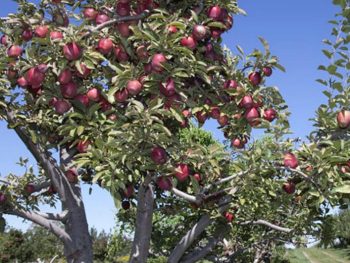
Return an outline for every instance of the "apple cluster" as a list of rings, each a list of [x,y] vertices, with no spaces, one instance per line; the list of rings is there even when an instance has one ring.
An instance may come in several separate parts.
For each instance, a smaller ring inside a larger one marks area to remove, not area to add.
[[[69,129],[61,128],[78,114],[97,120],[104,117],[114,129],[135,121],[135,116],[130,117],[131,103],[137,100],[147,110],[160,100],[162,109],[155,117],[160,118],[170,132],[176,134],[179,129],[186,128],[191,120],[195,120],[202,125],[210,118],[217,120],[226,137],[232,141],[232,147],[242,149],[248,141],[250,129],[258,126],[263,122],[273,122],[278,116],[276,108],[280,102],[275,102],[272,97],[259,91],[266,78],[270,76],[277,61],[261,58],[249,66],[252,70],[248,73],[230,66],[236,58],[224,52],[221,46],[222,35],[233,27],[233,14],[237,11],[233,5],[205,4],[204,6],[188,4],[188,8],[177,8],[177,3],[168,4],[150,0],[117,0],[113,6],[102,6],[88,4],[80,6],[81,26],[70,24],[67,9],[62,1],[53,1],[47,7],[53,10],[51,22],[43,18],[30,23],[29,20],[1,37],[0,42],[7,55],[8,67],[5,73],[12,84],[13,89],[20,87],[24,93],[28,105],[36,105],[47,110],[53,121],[51,129],[56,129],[55,134],[61,134],[49,143],[62,143],[63,137],[68,147],[75,147],[78,156],[89,156],[90,150],[96,148],[94,135],[87,132],[72,136]],[[156,183],[161,190],[170,190],[172,186],[172,177],[163,176],[162,172],[169,174],[169,168],[166,164],[172,163],[171,174],[180,183],[186,182],[190,175],[198,182],[202,181],[204,175],[191,164],[183,160],[171,160],[166,148],[176,143],[172,140],[158,142],[147,138],[132,138],[136,142],[142,141],[142,147],[151,149],[146,159],[160,171]],[[132,197],[135,180],[128,182],[122,196],[126,199],[123,208],[131,207],[127,200]],[[73,184],[77,183],[79,177],[77,169],[73,167],[66,171],[67,180]],[[94,129],[84,117],[75,121],[84,127],[86,131]],[[285,160],[286,166],[295,167],[294,160]],[[28,186],[28,193],[34,191]]]

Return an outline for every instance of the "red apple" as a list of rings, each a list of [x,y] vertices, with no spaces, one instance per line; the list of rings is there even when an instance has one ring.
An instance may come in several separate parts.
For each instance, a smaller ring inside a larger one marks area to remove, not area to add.
[[[247,142],[248,141],[244,138],[242,139],[236,138],[234,138],[231,142],[231,146],[239,149],[245,148],[244,147]]]
[[[251,84],[255,86],[259,85],[261,83],[262,79],[260,72],[253,72],[249,74],[248,78]]]
[[[208,116],[206,112],[202,111],[200,111],[196,113],[196,117],[199,123],[203,124],[207,120]]]
[[[20,87],[24,88],[28,86],[28,82],[25,77],[21,77],[17,79],[17,83]]]
[[[232,222],[234,219],[235,218],[233,214],[229,212],[225,212],[224,217],[226,218],[227,222]]]
[[[72,81],[72,75],[71,71],[67,68],[63,70],[62,70],[58,77],[58,82],[62,85],[68,84],[68,83]]]
[[[73,82],[69,82],[69,83],[62,85],[61,85],[60,89],[63,97],[69,99],[70,99],[74,98],[77,94],[78,89],[77,84]]]
[[[47,36],[48,32],[49,31],[48,26],[44,25],[39,25],[41,26],[37,26],[34,31],[35,35],[40,38],[45,38]]]
[[[237,89],[238,85],[238,83],[234,80],[226,80],[224,84],[224,89],[230,89],[228,90],[233,89]]]
[[[2,35],[0,39],[0,43],[5,46],[9,45],[8,44],[8,37],[6,35]]]
[[[119,62],[125,62],[129,60],[129,56],[126,51],[125,51],[123,47],[119,46],[116,46],[113,50],[114,54],[116,58]]]
[[[151,154],[150,156],[153,162],[159,165],[165,164],[167,160],[167,154],[164,148],[160,147],[161,146],[157,146],[152,149]]]
[[[85,153],[87,152],[90,145],[91,144],[90,141],[86,140],[85,141],[81,140],[80,140],[77,145],[76,148],[79,153]]]
[[[99,13],[96,17],[95,21],[97,25],[104,23],[110,20],[110,17],[107,15],[103,13]]]
[[[116,101],[120,103],[121,103],[125,102],[128,98],[129,94],[127,89],[122,89],[124,90],[117,91],[114,95]]]
[[[45,78],[45,72],[42,70],[37,66],[38,67],[33,67],[28,70],[25,77],[29,84],[36,87],[41,85],[43,82]]]
[[[80,46],[75,42],[70,42],[72,43],[65,44],[63,48],[63,53],[67,60],[71,61],[78,60],[82,55],[82,51]]]
[[[67,112],[71,109],[71,105],[68,101],[60,99],[58,99],[55,104],[54,106],[55,110],[58,114],[62,115]]]
[[[66,177],[69,183],[75,184],[78,183],[78,174],[76,170],[77,169],[72,168],[72,169],[67,170],[65,174]]]
[[[29,29],[25,29],[22,33],[22,39],[25,41],[30,41],[32,39],[33,35],[33,34],[32,30],[28,28]]]
[[[2,192],[0,192],[0,204],[4,204],[7,200],[7,199],[6,195]]]
[[[140,93],[142,89],[142,84],[137,80],[130,80],[132,81],[128,81],[126,88],[129,94],[132,95],[136,95]]]
[[[181,45],[193,50],[194,49],[197,47],[197,43],[195,39],[191,36],[187,37],[183,37],[180,41],[180,43]]]
[[[85,79],[90,75],[91,71],[92,70],[88,68],[84,63],[80,63],[80,68],[82,72],[80,72],[77,68],[76,75],[79,76],[81,78]]]
[[[172,25],[170,25],[167,29],[169,33],[171,33],[172,34],[177,32],[178,30],[176,26]]]
[[[113,41],[109,38],[102,38],[104,39],[100,39],[98,43],[98,48],[99,52],[105,55],[106,55],[112,51],[113,47]]]
[[[271,108],[270,109],[266,109],[264,112],[263,118],[268,121],[271,122],[277,117],[277,113],[276,110],[275,110]]]
[[[8,56],[13,58],[17,58],[21,56],[22,52],[22,48],[20,46],[16,45],[13,45],[8,49],[7,54]]]
[[[218,119],[220,118],[221,111],[220,111],[219,107],[215,106],[213,106],[213,108],[212,106],[209,114],[211,118]]]
[[[221,127],[223,127],[227,125],[229,121],[229,119],[227,115],[221,114],[217,120]]]
[[[201,181],[201,177],[199,173],[194,173],[196,174],[193,174],[194,179],[198,182],[199,182]]]
[[[131,206],[129,201],[125,200],[123,200],[122,203],[122,207],[125,211],[126,210],[130,209],[130,205]]]
[[[341,110],[337,115],[337,122],[339,127],[345,129],[349,128],[350,126],[350,111],[346,110]]]
[[[134,195],[134,186],[130,184],[128,185],[127,185],[123,192],[123,194],[125,198],[129,198],[132,197],[133,193]]]
[[[254,103],[253,99],[251,95],[248,95],[244,96],[240,102],[240,107],[247,109],[248,109],[252,108]]]
[[[129,3],[123,3],[118,1],[115,8],[116,12],[119,16],[126,16],[130,15],[131,8]]]
[[[214,20],[219,21],[221,17],[222,10],[220,6],[216,5],[217,6],[211,6],[208,11],[208,17]]]
[[[126,22],[122,22],[124,23],[118,23],[116,26],[117,29],[121,36],[125,38],[129,37],[131,35],[130,24]]]
[[[262,70],[264,74],[264,75],[268,77],[272,75],[272,71],[271,67],[263,67],[263,70]]]
[[[88,20],[95,20],[98,14],[98,11],[96,9],[89,7],[88,7],[84,9],[83,13],[84,17]]]
[[[31,183],[27,183],[24,189],[24,191],[27,192],[25,193],[29,195],[35,192],[35,185]]]
[[[170,191],[172,187],[172,182],[170,178],[169,177],[161,176],[162,177],[158,177],[156,183],[159,188],[164,191]]]
[[[186,164],[180,163],[182,164],[178,164],[175,170],[175,175],[177,179],[181,182],[185,181],[189,175],[190,174],[190,170],[187,164]]]
[[[199,41],[205,38],[207,34],[207,30],[205,26],[203,25],[195,25],[193,28],[193,33],[192,33],[194,38],[198,41]]]
[[[248,121],[251,126],[256,126],[261,123],[260,122],[259,117],[260,119],[260,114],[257,108],[250,108],[252,109],[248,109],[245,113],[245,117],[247,121]]]
[[[102,98],[102,99],[99,103],[102,111],[104,112],[109,110],[113,107],[112,106],[106,99]]]
[[[155,71],[160,73],[161,72],[163,71],[163,65],[167,60],[165,56],[161,53],[157,53],[159,54],[155,54],[152,59],[152,67]]]
[[[160,93],[167,97],[171,97],[171,96],[175,95],[176,91],[175,87],[175,83],[173,79],[169,77],[167,80],[165,85],[162,84],[164,83],[160,83],[159,87]]]
[[[296,189],[296,187],[294,183],[292,182],[287,182],[285,183],[284,183],[282,187],[284,191],[288,194],[294,194],[294,193]]]
[[[74,99],[75,100],[80,102],[84,107],[88,107],[89,105],[89,99],[87,95],[85,94],[79,94],[75,96]]]
[[[289,152],[284,155],[284,166],[287,167],[294,169],[298,167],[298,160],[296,156],[292,153]]]
[[[92,101],[97,102],[101,100],[101,91],[99,89],[95,88],[91,88],[87,93],[87,97]]]
[[[51,32],[50,33],[50,39],[52,40],[63,39],[63,33],[58,31],[53,31]]]

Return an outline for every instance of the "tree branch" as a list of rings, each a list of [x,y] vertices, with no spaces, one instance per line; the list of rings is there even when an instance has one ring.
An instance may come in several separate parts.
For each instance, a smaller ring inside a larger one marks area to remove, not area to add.
[[[67,198],[64,190],[69,188],[69,183],[54,159],[51,157],[50,153],[44,150],[39,144],[35,144],[27,134],[23,127],[22,127],[16,123],[14,111],[6,111],[6,115],[8,124],[14,126],[14,130],[23,142],[34,157],[36,161],[40,164],[46,173],[51,179],[55,188],[60,196],[62,202],[65,202]]]
[[[70,237],[63,228],[59,227],[56,223],[54,223],[48,219],[38,214],[31,211],[27,211],[19,209],[12,209],[14,210],[6,211],[6,214],[14,215],[23,218],[39,225],[45,228],[53,233],[61,240],[66,244],[67,244],[71,243],[71,239]]]
[[[181,191],[178,189],[174,187],[171,190],[175,195],[186,200],[186,201],[199,205],[202,203],[203,199],[198,196],[196,196],[190,195],[186,193]]]
[[[121,22],[125,22],[137,20],[141,20],[149,16],[151,12],[149,10],[145,10],[145,11],[138,15],[121,17],[118,17],[105,22],[97,26],[90,29],[89,31],[82,35],[82,38],[84,38],[94,33],[95,32],[97,32],[104,28]]]
[[[47,213],[37,212],[38,215],[44,218],[49,220],[65,222],[68,216],[68,211],[66,210],[62,211],[64,212],[58,213]]]
[[[211,252],[212,252],[216,245],[220,242],[221,238],[221,237],[219,238],[209,238],[208,243],[203,248],[199,249],[196,250],[186,256],[181,262],[182,263],[192,263],[197,262],[202,259],[206,256]]]
[[[179,261],[186,251],[191,245],[198,236],[205,230],[207,226],[209,226],[212,221],[209,215],[205,213],[200,219],[186,234],[180,241],[174,249],[169,257],[168,262],[169,263],[175,263],[179,262]]]
[[[281,227],[264,220],[258,220],[256,221],[249,221],[238,223],[241,225],[247,225],[251,224],[256,225],[263,225],[268,227],[277,231],[288,233],[290,233],[292,230],[293,229]]]

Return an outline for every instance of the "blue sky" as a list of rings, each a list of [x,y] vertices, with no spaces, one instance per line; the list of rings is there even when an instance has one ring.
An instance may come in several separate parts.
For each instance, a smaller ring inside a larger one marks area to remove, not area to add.
[[[287,68],[287,73],[275,71],[267,84],[278,86],[292,113],[291,119],[291,128],[295,132],[295,136],[304,137],[312,130],[312,125],[309,119],[313,117],[316,109],[326,99],[322,94],[322,87],[314,80],[323,76],[317,69],[318,65],[327,62],[321,52],[323,39],[329,37],[331,26],[326,22],[332,19],[337,10],[331,3],[331,0],[285,0],[281,1],[275,0],[245,0],[238,3],[249,15],[245,17],[241,16],[235,18],[234,27],[229,33],[224,35],[224,43],[235,52],[235,46],[240,45],[247,53],[256,48],[262,48],[257,36],[263,36],[270,44],[272,53],[280,58],[281,64]],[[88,187],[83,187],[85,205],[90,226],[94,226],[99,230],[111,230],[115,224],[114,218],[116,211],[112,199],[107,192],[97,187],[93,187],[92,195],[88,195]],[[0,122],[1,137],[0,142],[0,174],[5,175],[11,172],[20,174],[21,170],[16,166],[19,156],[30,157],[30,154],[17,138],[13,131],[7,130],[5,122]],[[0,7],[0,16],[5,16],[16,9],[14,2],[7,0],[1,0]],[[19,219],[9,216],[7,218],[10,225],[22,229],[28,226]],[[215,136],[222,140],[221,134],[215,132],[215,124],[212,122],[205,126],[214,132]],[[44,206],[45,212],[51,209]]]

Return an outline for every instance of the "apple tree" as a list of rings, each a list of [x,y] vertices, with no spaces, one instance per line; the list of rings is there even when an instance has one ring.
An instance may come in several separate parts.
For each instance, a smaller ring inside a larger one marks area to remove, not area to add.
[[[336,201],[337,193],[333,194],[332,187],[343,185],[337,171],[328,161],[334,156],[333,147],[324,148],[314,142],[295,151],[293,140],[285,140],[283,136],[289,132],[285,102],[276,88],[264,84],[274,69],[282,69],[276,57],[271,56],[267,43],[261,38],[265,51],[255,50],[247,56],[239,46],[236,55],[222,46],[222,35],[233,26],[233,15],[243,13],[235,1],[201,0],[196,1],[108,0],[102,1],[42,0],[36,4],[26,0],[18,0],[18,12],[1,18],[0,79],[0,116],[17,134],[35,158],[39,169],[33,169],[26,160],[20,160],[24,173],[20,175],[11,174],[1,181],[0,201],[1,213],[16,215],[40,225],[54,233],[64,244],[65,255],[68,262],[92,262],[92,247],[81,192],[81,183],[96,183],[110,191],[117,205],[126,210],[119,215],[127,222],[128,212],[133,228],[134,238],[129,262],[145,262],[149,254],[153,227],[157,225],[155,221],[174,220],[178,228],[172,230],[183,236],[164,252],[170,262],[194,262],[208,256],[214,247],[218,247],[222,260],[228,260],[247,248],[256,262],[260,262],[272,245],[281,239],[290,240],[295,236],[306,232],[314,215],[320,214],[320,205],[327,205],[327,201]],[[183,135],[187,130],[190,135],[193,123],[203,124],[210,118],[215,119],[233,149],[229,150],[210,140],[198,140],[196,136]],[[264,128],[271,137],[261,142],[248,143],[253,128]],[[39,211],[38,203],[54,204],[61,202],[63,212],[56,214]]]

